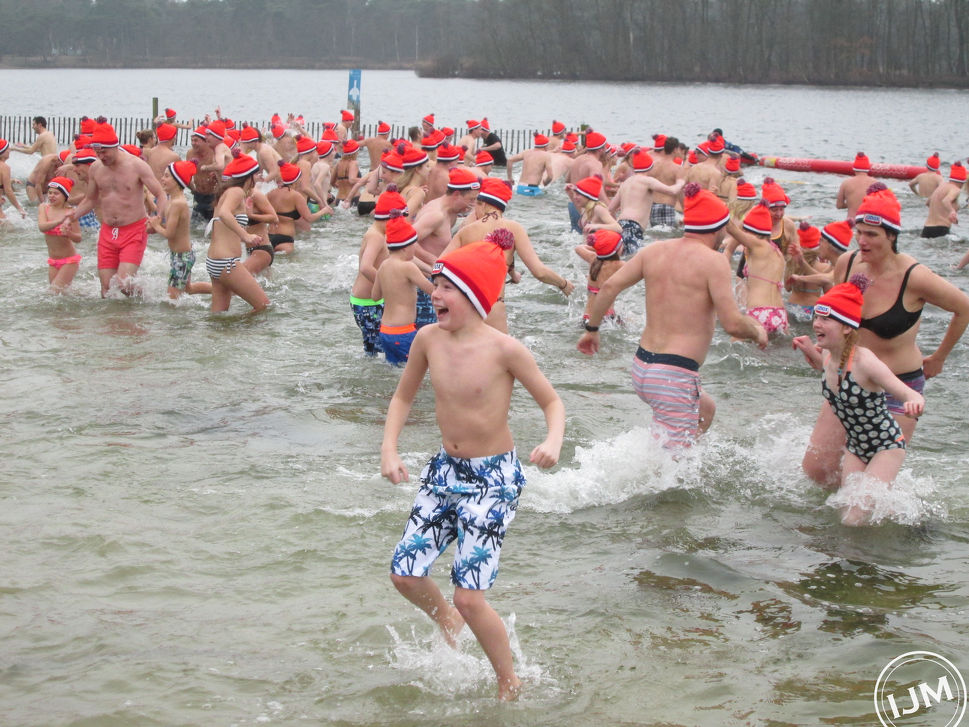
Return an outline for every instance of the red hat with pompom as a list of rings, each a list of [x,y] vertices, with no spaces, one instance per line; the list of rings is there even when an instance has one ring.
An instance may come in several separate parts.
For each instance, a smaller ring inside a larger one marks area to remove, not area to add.
[[[742,227],[746,230],[758,235],[766,236],[771,234],[772,230],[772,222],[769,209],[765,200],[760,200],[760,202],[751,208],[743,218]]]
[[[514,235],[504,227],[495,230],[480,241],[463,246],[441,257],[432,268],[431,276],[443,275],[462,291],[482,318],[486,318],[495,303],[501,295],[507,271],[505,251],[514,248]]]
[[[565,132],[566,128],[565,123],[555,120],[553,120],[551,129],[553,134],[557,135]]]
[[[156,135],[159,142],[165,142],[173,140],[177,134],[177,127],[171,124],[163,123],[156,128]]]
[[[668,137],[664,134],[654,134],[653,137],[654,144],[653,145],[653,151],[663,151]]]
[[[597,258],[602,259],[606,259],[611,257],[619,252],[622,244],[622,238],[620,234],[610,230],[603,229],[599,229],[587,236],[587,244],[591,246],[595,251]]]
[[[846,220],[830,223],[821,230],[821,236],[825,238],[831,245],[842,252],[847,251],[851,243],[853,232],[854,222],[851,218]]]
[[[692,182],[684,186],[683,219],[685,231],[702,234],[712,233],[717,231],[727,224],[730,218],[730,214],[726,204],[710,191],[703,189],[697,184]]]
[[[388,248],[392,250],[397,249],[402,249],[418,241],[418,236],[416,230],[408,221],[401,211],[402,210],[394,209],[389,212],[389,217],[386,228],[386,243]]]
[[[478,167],[485,166],[489,166],[494,164],[494,160],[492,156],[489,152],[483,150],[478,152],[475,156],[475,166]]]
[[[259,164],[255,159],[236,150],[233,154],[233,160],[224,167],[222,174],[223,180],[236,179],[242,179],[256,173],[259,169]]]
[[[48,188],[54,188],[64,194],[65,198],[69,197],[75,181],[67,177],[59,176],[54,176],[48,184]]]
[[[820,243],[821,231],[816,227],[812,225],[803,219],[799,224],[797,232],[801,249],[814,249],[818,247]]]
[[[940,153],[936,152],[926,159],[926,166],[928,170],[938,172],[940,169],[940,159],[939,154]]]
[[[966,169],[961,162],[957,161],[951,164],[949,176],[948,180],[961,185],[967,180],[967,173]]]
[[[752,201],[758,199],[758,194],[754,185],[748,182],[745,179],[741,178],[737,180],[736,193],[736,199],[739,201]]]
[[[770,176],[764,179],[761,190],[762,196],[768,203],[769,207],[776,207],[780,206],[785,207],[789,204],[790,199],[781,186]]]
[[[280,160],[278,162],[280,178],[284,185],[290,185],[296,182],[301,177],[302,171],[299,166]]]
[[[852,168],[854,172],[870,172],[871,168],[871,163],[868,157],[862,152],[858,152],[854,160]]]
[[[490,177],[486,177],[481,180],[480,190],[477,200],[485,202],[504,212],[512,196],[512,190],[509,183],[500,179]]]
[[[391,126],[383,121],[379,121],[376,131],[377,135],[389,135],[391,131]]]
[[[825,294],[818,299],[814,306],[814,315],[833,318],[855,329],[859,329],[861,320],[863,302],[863,294],[870,284],[870,279],[862,274],[855,274],[847,282],[834,286]]]
[[[447,187],[450,190],[463,190],[478,189],[482,186],[477,175],[465,168],[460,166],[449,170],[449,177]]]
[[[355,117],[351,111],[347,110],[341,110],[341,120],[344,122],[350,122],[354,121]]]
[[[536,132],[534,135],[534,148],[542,148],[547,147],[549,143],[549,139],[546,135]]]
[[[590,130],[585,134],[584,144],[586,149],[592,151],[601,149],[606,146],[606,137],[601,133]]]
[[[632,167],[635,173],[644,173],[649,171],[653,167],[654,163],[652,156],[645,150],[639,149],[632,155],[631,159]]]
[[[584,178],[575,184],[575,191],[591,200],[598,200],[602,191],[603,179],[602,175],[595,175]]]
[[[901,206],[894,194],[882,182],[876,182],[869,187],[866,195],[856,213],[855,222],[885,227],[897,232],[901,232],[901,221],[900,216]]]
[[[405,213],[407,209],[407,203],[405,199],[399,192],[396,184],[389,184],[386,189],[379,197],[374,209],[374,218],[377,220],[386,220],[391,217],[391,213],[395,210]]]
[[[726,159],[724,166],[725,170],[729,173],[740,173],[740,158],[735,156],[731,156]]]

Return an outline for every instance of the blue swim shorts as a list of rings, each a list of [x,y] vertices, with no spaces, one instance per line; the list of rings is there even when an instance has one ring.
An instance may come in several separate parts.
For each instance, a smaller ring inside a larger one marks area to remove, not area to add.
[[[526,482],[515,450],[493,456],[473,458],[454,458],[442,448],[423,469],[419,489],[402,537],[393,554],[391,573],[404,576],[427,576],[433,563],[452,541],[457,540],[451,575],[452,584],[466,589],[481,590],[491,588],[497,576],[501,546],[508,526],[515,517],[521,492]]]

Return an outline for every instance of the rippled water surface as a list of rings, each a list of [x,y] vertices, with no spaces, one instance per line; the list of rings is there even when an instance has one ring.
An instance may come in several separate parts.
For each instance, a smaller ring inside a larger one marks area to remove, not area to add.
[[[252,320],[237,300],[228,315],[211,316],[202,298],[171,306],[166,299],[167,251],[154,237],[142,269],[145,299],[100,300],[91,237],[70,296],[47,295],[44,245],[31,208],[29,221],[0,230],[0,348],[3,364],[0,386],[0,723],[7,725],[577,725],[874,724],[872,689],[886,662],[913,648],[938,651],[968,671],[966,555],[969,478],[966,473],[969,356],[962,341],[927,390],[927,410],[889,505],[895,514],[873,527],[850,530],[799,470],[800,458],[821,400],[817,378],[783,342],[762,352],[718,334],[701,375],[720,406],[712,434],[689,457],[673,463],[648,439],[649,411],[632,393],[627,373],[643,321],[641,288],[626,292],[617,303],[628,328],[603,333],[603,352],[592,360],[576,352],[585,293],[568,300],[529,277],[509,293],[510,330],[529,347],[565,401],[569,428],[560,466],[547,473],[526,466],[529,479],[490,599],[509,627],[525,694],[515,705],[496,704],[491,666],[467,633],[458,652],[445,647],[426,618],[397,595],[387,577],[389,558],[412,502],[415,484],[395,488],[379,477],[378,443],[398,372],[364,357],[347,302],[365,222],[345,211],[298,240],[298,253],[275,264],[265,285],[274,307]],[[735,142],[761,152],[843,158],[862,148],[876,161],[918,163],[936,149],[947,159],[964,152],[957,92],[422,80],[404,73],[364,73],[364,113],[402,124],[433,110],[448,124],[486,113],[508,128],[546,126],[552,118],[598,125],[614,140],[642,140],[659,130],[692,140],[719,124]],[[143,114],[152,94],[192,115],[221,103],[229,114],[261,116],[288,109],[329,118],[341,107],[345,72],[1,71],[11,114]],[[542,259],[578,284],[586,274],[568,227],[563,191],[558,187],[542,198],[516,198],[508,214],[525,224]],[[948,269],[966,250],[965,231],[931,242],[917,239],[925,209],[901,182],[890,182],[903,202],[903,248],[966,291],[967,276]],[[839,218],[833,204],[838,177],[777,172],[792,198],[791,213],[822,223]],[[423,390],[401,443],[413,473],[439,445],[431,394]],[[525,392],[512,402],[512,426],[520,451],[536,445],[544,420]],[[927,351],[939,342],[949,317],[927,308],[919,337]],[[14,155],[14,176],[26,176],[33,161]]]

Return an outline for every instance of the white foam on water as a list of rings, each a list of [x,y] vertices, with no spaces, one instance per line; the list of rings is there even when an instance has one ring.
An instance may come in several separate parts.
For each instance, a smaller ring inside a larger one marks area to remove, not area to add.
[[[902,470],[893,483],[888,484],[863,472],[854,473],[848,476],[845,483],[839,490],[828,497],[825,504],[831,508],[840,509],[858,506],[870,511],[866,524],[873,525],[889,522],[910,526],[918,525],[928,519],[943,519],[947,514],[947,508],[938,499],[935,484],[931,477],[916,477],[908,470]]]
[[[409,637],[401,637],[393,626],[386,626],[393,642],[387,656],[391,667],[399,671],[416,675],[411,683],[430,693],[445,696],[458,696],[485,691],[490,696],[497,688],[496,677],[488,659],[475,641],[474,635],[466,625],[459,634],[456,648],[449,647],[435,626],[427,622],[435,630],[427,637],[418,636],[416,627],[411,626]],[[514,659],[515,672],[526,688],[540,683],[548,678],[537,664],[530,663],[523,651],[515,630],[516,614],[511,612],[504,621]]]
[[[663,449],[661,439],[653,435],[649,427],[637,427],[612,438],[586,447],[576,447],[573,466],[549,473],[530,466],[524,466],[529,485],[522,506],[541,512],[567,513],[587,507],[620,503],[638,495],[654,493],[676,488],[688,488],[700,485],[699,467],[709,446],[702,442],[691,448],[674,453]]]

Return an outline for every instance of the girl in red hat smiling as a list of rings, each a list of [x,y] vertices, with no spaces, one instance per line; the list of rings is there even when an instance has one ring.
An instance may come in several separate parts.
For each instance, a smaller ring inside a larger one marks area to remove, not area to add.
[[[905,435],[887,408],[886,391],[901,401],[906,417],[919,417],[924,409],[924,398],[904,383],[868,348],[857,345],[862,317],[863,294],[870,281],[865,275],[854,275],[849,282],[836,285],[816,302],[813,326],[817,341],[815,345],[807,335],[793,340],[794,348],[802,351],[812,367],[823,370],[822,393],[843,428],[846,437],[842,469],[841,487],[847,485],[854,474],[862,473],[887,485],[893,482],[905,458]],[[842,509],[842,522],[847,525],[861,525],[866,523],[873,509],[871,494],[864,489],[849,498],[849,504]]]

